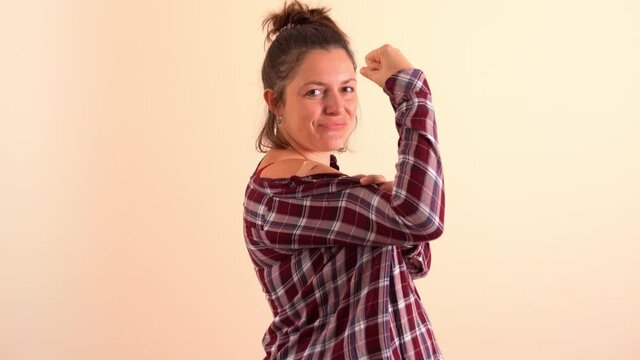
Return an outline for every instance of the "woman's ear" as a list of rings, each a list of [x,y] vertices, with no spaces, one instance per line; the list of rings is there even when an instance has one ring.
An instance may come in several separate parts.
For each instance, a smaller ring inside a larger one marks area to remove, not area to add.
[[[280,116],[280,103],[277,98],[274,91],[271,89],[265,89],[263,93],[263,97],[270,111],[274,113],[276,116]]]

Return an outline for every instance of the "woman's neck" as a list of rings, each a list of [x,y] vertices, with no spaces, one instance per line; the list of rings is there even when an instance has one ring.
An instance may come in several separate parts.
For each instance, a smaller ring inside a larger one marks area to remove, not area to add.
[[[330,167],[330,158],[331,152],[312,152],[301,150],[295,148],[290,146],[289,148],[278,150],[282,153],[288,155],[292,155],[299,158],[317,162]]]
[[[312,153],[306,152],[301,152],[296,150],[297,152],[308,160],[311,160],[322,164],[328,166],[330,166],[330,158],[331,152],[310,152]]]

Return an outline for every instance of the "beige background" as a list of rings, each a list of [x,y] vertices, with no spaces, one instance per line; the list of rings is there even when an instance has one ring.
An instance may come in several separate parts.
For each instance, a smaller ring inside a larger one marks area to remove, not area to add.
[[[262,358],[261,338],[271,316],[244,246],[241,225],[243,188],[261,155],[253,151],[253,141],[263,114],[259,70],[263,55],[262,15],[280,6],[281,1],[54,1],[0,0],[0,358],[5,360],[255,359]],[[399,47],[416,66],[425,70],[433,91],[445,171],[447,198],[445,234],[433,243],[434,261],[431,275],[417,284],[447,359],[640,359],[640,272],[637,268],[640,248],[640,181],[639,156],[640,6],[636,1],[468,1],[334,1],[323,2],[333,7],[333,15],[349,34],[361,65],[366,52],[386,42]],[[381,90],[360,77],[361,118],[352,143],[354,151],[339,158],[344,172],[393,174],[396,137],[391,109]]]

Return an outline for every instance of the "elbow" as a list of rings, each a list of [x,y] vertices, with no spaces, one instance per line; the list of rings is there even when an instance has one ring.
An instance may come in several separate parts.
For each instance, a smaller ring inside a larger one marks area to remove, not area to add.
[[[419,243],[434,240],[440,237],[444,231],[444,212],[442,211],[435,213],[431,210],[427,211],[418,211],[411,216],[403,217],[403,222],[407,232],[411,235],[415,242]]]
[[[438,238],[443,234],[444,228],[444,201],[437,201],[421,202],[409,201],[405,198],[403,202],[389,203],[388,208],[384,208],[383,212],[386,216],[389,224],[395,224],[395,228],[403,232],[407,235],[410,242],[415,244],[430,241]]]
[[[437,238],[441,237],[444,231],[444,227],[442,223],[440,223],[435,230],[427,233],[426,234],[424,238],[424,241],[428,241],[437,239]]]
[[[421,226],[415,229],[416,230],[413,235],[414,240],[420,243],[429,241],[434,240],[443,235],[444,229],[443,223],[439,221],[431,221],[428,226]]]

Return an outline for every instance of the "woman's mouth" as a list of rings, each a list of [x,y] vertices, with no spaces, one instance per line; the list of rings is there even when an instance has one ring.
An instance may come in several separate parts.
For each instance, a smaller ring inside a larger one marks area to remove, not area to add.
[[[326,123],[319,126],[321,127],[330,130],[337,130],[342,129],[347,126],[347,122],[332,122],[330,123]]]

